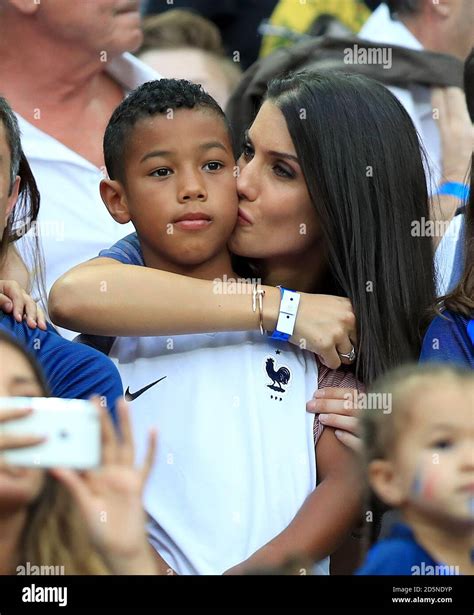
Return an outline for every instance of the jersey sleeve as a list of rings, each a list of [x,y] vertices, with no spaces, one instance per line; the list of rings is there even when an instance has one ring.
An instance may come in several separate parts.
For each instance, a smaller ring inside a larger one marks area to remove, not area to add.
[[[116,421],[116,402],[118,398],[123,396],[123,389],[121,379],[118,370],[110,359],[99,351],[79,343],[69,342],[68,346],[60,345],[54,349],[46,350],[41,358],[41,362],[51,387],[54,396],[63,398],[88,399],[93,395],[97,395],[101,398],[101,402],[108,408],[115,423]]]
[[[442,316],[437,316],[430,325],[425,335],[419,361],[422,362],[443,362],[454,363],[462,366],[474,368],[474,354],[472,344],[469,340],[465,326],[459,317],[450,312],[444,312]]]
[[[124,264],[144,266],[144,261],[137,233],[132,233],[117,242],[109,248],[100,251],[99,257],[105,257],[114,259]]]
[[[3,315],[0,311],[0,330],[4,330],[18,340],[39,363],[49,386],[52,396],[67,399],[88,399],[94,395],[99,395],[108,408],[115,423],[116,421],[116,411],[115,406],[117,399],[123,395],[122,383],[118,370],[110,359],[102,353],[88,346],[70,341],[60,336],[49,323],[46,331],[38,329],[30,329],[24,320],[19,324],[9,315]]]

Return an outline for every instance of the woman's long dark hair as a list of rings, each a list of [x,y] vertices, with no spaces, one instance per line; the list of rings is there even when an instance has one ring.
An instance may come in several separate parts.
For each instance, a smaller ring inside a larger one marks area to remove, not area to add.
[[[382,85],[366,77],[334,73],[301,73],[274,80],[269,84],[267,98],[282,111],[297,153],[311,198],[326,241],[330,271],[340,295],[347,296],[352,302],[357,321],[358,341],[357,377],[367,384],[390,368],[418,358],[422,337],[420,322],[435,298],[432,238],[413,236],[414,225],[429,219],[427,187],[419,139],[410,117],[398,100]]]
[[[39,235],[36,228],[40,205],[40,194],[33,174],[27,159],[21,147],[20,132],[17,119],[6,99],[0,96],[0,123],[4,128],[11,156],[11,163],[10,194],[17,174],[20,178],[19,193],[17,201],[10,215],[6,226],[0,239],[0,268],[3,266],[10,246],[33,229],[33,243],[31,247],[31,254],[27,255],[33,268],[38,291],[44,300],[46,296],[44,276],[44,264],[39,239]]]

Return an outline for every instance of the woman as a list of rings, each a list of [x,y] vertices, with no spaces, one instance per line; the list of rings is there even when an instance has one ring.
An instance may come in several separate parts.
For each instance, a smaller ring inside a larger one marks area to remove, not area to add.
[[[63,469],[46,470],[12,467],[0,461],[0,574],[16,574],[21,566],[61,566],[65,574],[159,574],[160,562],[153,555],[148,545],[145,530],[145,516],[141,503],[142,489],[150,469],[155,449],[155,435],[150,435],[147,458],[142,468],[133,468],[134,455],[126,404],[121,401],[119,409],[122,440],[118,440],[106,410],[95,400],[96,407],[101,414],[102,434],[102,463],[99,469],[80,473]],[[49,397],[48,387],[37,361],[12,337],[0,331],[0,351],[2,358],[2,368],[0,372],[0,397]],[[41,437],[0,435],[0,451],[39,444]],[[0,424],[26,416],[30,411],[22,410],[0,410]],[[108,516],[105,523],[100,515],[105,512]]]
[[[356,75],[302,73],[270,83],[267,97],[247,135],[239,165],[237,187],[240,197],[239,219],[230,243],[233,253],[247,258],[246,262],[266,282],[262,321],[266,330],[274,330],[278,314],[280,292],[271,285],[278,284],[303,292],[292,341],[318,353],[329,368],[337,368],[341,362],[339,354],[350,355],[351,341],[357,341],[356,376],[366,384],[391,367],[418,355],[421,339],[418,323],[434,296],[432,247],[429,237],[412,238],[411,221],[428,218],[427,191],[417,136],[408,114],[391,93],[375,82]],[[187,279],[139,267],[125,268],[111,258],[98,258],[76,267],[57,281],[51,292],[49,306],[54,320],[63,326],[101,335],[150,335],[221,330],[245,330],[258,328],[258,315],[251,310],[249,296],[213,292],[213,282]],[[133,235],[109,254],[128,263],[141,263]],[[356,328],[346,303],[308,293],[323,293],[351,299],[357,320]],[[340,315],[337,327],[328,330],[324,322],[335,309]],[[108,292],[100,292],[106,282]]]

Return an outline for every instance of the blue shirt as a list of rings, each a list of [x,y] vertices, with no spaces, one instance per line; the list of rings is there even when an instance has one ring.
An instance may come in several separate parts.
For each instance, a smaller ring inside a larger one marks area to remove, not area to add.
[[[115,403],[118,398],[123,396],[122,382],[118,371],[111,360],[99,351],[82,344],[72,342],[60,336],[49,323],[47,331],[29,328],[25,322],[18,323],[13,317],[0,311],[0,329],[10,334],[20,342],[32,355],[36,357],[42,368],[50,388],[52,396],[61,398],[76,399],[88,399],[93,395],[98,395],[105,398],[113,419],[116,420]]]
[[[424,338],[420,358],[420,362],[447,362],[474,369],[474,343],[471,339],[468,332],[469,319],[447,310],[443,312],[443,316],[438,316],[434,318],[427,331]]]
[[[459,574],[455,567],[445,565],[435,561],[425,549],[416,542],[412,529],[404,524],[398,523],[393,526],[388,537],[380,541],[370,549],[362,566],[356,571],[355,575],[430,575],[441,575],[445,576]]]
[[[137,233],[132,233],[118,241],[111,247],[100,251],[99,257],[105,257],[114,259],[124,264],[127,264],[143,266],[145,265],[141,248]]]

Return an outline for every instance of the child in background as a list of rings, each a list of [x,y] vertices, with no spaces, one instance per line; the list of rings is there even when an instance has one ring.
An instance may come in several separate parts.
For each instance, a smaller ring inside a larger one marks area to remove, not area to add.
[[[474,375],[470,371],[452,367],[409,365],[389,373],[374,384],[372,391],[391,401],[389,413],[379,409],[366,409],[363,419],[369,483],[381,500],[401,512],[403,523],[396,524],[388,537],[375,545],[369,552],[365,562],[356,574],[363,575],[399,575],[474,574],[473,552],[474,508]]]

